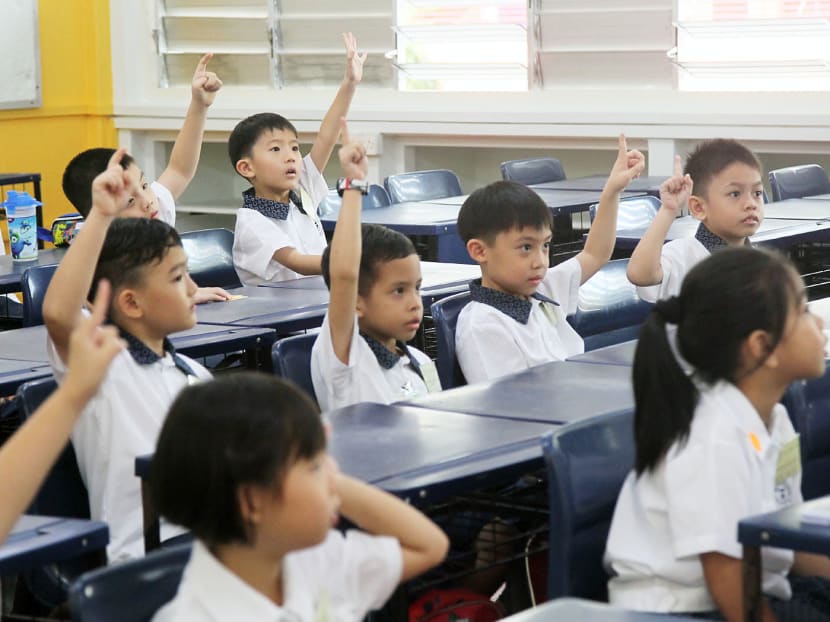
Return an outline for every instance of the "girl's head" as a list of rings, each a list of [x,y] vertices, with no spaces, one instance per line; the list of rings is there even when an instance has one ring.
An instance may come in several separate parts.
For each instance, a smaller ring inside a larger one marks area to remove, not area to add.
[[[688,434],[697,399],[696,388],[679,364],[670,347],[665,324],[677,325],[677,350],[692,368],[695,379],[708,384],[723,380],[736,384],[762,369],[771,373],[770,379],[784,387],[792,380],[820,375],[824,369],[824,340],[821,321],[807,312],[803,282],[791,263],[779,254],[754,248],[743,247],[720,250],[697,265],[685,277],[679,296],[658,302],[643,325],[634,361],[636,472],[641,473],[656,466],[674,442],[684,440]]]
[[[325,451],[325,433],[317,406],[293,384],[265,374],[239,373],[186,388],[174,402],[162,428],[153,462],[152,482],[154,498],[161,514],[174,523],[184,526],[210,546],[235,543],[293,549],[311,546],[323,540],[336,514],[337,502],[333,484],[334,469]]]

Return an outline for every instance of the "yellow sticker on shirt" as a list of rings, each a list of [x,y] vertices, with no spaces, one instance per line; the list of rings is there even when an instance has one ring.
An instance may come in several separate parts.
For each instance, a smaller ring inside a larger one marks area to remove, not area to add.
[[[432,361],[420,363],[420,368],[424,382],[427,388],[428,392],[432,393],[435,392],[440,392],[442,388],[435,363]]]
[[[799,436],[797,435],[782,446],[778,458],[776,469],[775,484],[780,484],[801,471],[801,461]]]
[[[551,325],[556,326],[558,322],[558,318],[555,309],[555,305],[542,301],[539,305],[541,309]]]

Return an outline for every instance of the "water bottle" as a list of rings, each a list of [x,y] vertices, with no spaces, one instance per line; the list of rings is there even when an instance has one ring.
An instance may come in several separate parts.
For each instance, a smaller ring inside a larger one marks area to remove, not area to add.
[[[37,213],[36,208],[43,204],[31,196],[25,191],[19,192],[10,189],[7,193],[7,200],[1,204],[5,208],[8,226],[11,253],[13,261],[29,261],[37,259],[38,248],[37,243]]]

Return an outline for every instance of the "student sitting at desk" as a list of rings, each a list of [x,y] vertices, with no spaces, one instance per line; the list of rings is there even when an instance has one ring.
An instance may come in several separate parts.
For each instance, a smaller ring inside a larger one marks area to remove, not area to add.
[[[153,496],[162,515],[192,531],[197,538],[176,597],[154,617],[154,622],[260,621],[291,620],[306,622],[359,622],[372,609],[380,608],[399,584],[439,564],[447,554],[448,540],[440,529],[414,508],[389,494],[340,473],[326,450],[326,438],[319,411],[310,399],[290,383],[262,374],[244,373],[185,390],[174,403],[162,429],[153,462]],[[351,529],[344,534],[335,529],[339,513],[363,531]]]
[[[131,178],[135,192],[124,197],[125,204],[119,213],[119,217],[157,218],[174,227],[176,214],[175,202],[184,192],[194,177],[199,160],[207,111],[213,102],[222,83],[215,73],[207,71],[207,65],[213,54],[205,54],[201,59],[194,74],[191,85],[192,97],[183,125],[174,143],[169,164],[156,181],[148,183],[141,169],[130,155],[126,154],[121,158],[121,164]],[[115,149],[107,148],[93,148],[79,153],[68,164],[62,177],[62,187],[66,197],[84,218],[88,217],[92,204],[92,184],[94,179],[107,169]],[[213,301],[229,300],[230,295],[220,287],[207,287],[197,289],[196,300],[197,304]],[[73,236],[80,232],[83,222],[74,226]]]
[[[660,300],[642,326],[633,367],[635,465],[620,491],[607,543],[606,561],[613,575],[609,583],[610,603],[626,608],[665,613],[687,613],[734,622],[743,621],[741,546],[736,537],[739,520],[801,502],[801,468],[798,438],[783,406],[778,403],[791,381],[819,377],[825,368],[823,322],[808,311],[803,283],[791,263],[775,253],[749,248],[732,248],[714,254],[690,270],[677,297]],[[763,620],[826,621],[830,605],[830,560],[826,557],[777,549],[762,550],[762,589],[769,598]],[[677,325],[677,350],[695,371],[691,377],[680,366],[667,337],[666,324]],[[807,579],[796,575],[822,575]]]
[[[310,152],[304,159],[300,155],[297,130],[286,118],[274,113],[260,113],[244,119],[232,131],[228,144],[229,156],[235,171],[253,186],[243,193],[243,207],[238,210],[234,236],[233,259],[240,280],[245,286],[321,274],[321,254],[326,245],[326,238],[317,213],[317,207],[329,191],[322,173],[338,140],[340,118],[346,116],[357,85],[361,81],[366,54],[358,55],[356,41],[352,33],[345,33],[346,65],[344,80],[322,122]]]
[[[763,188],[760,162],[751,150],[734,140],[718,139],[701,143],[688,157],[684,171],[681,171],[680,156],[675,156],[675,175],[660,186],[661,208],[633,252],[627,268],[627,276],[632,283],[638,286],[638,294],[644,300],[651,302],[678,294],[685,275],[696,263],[709,256],[712,251],[729,246],[742,246],[758,230],[763,218]],[[674,240],[664,245],[666,233],[688,200],[689,213],[700,222],[695,236]]]
[[[608,261],[614,248],[616,219],[620,192],[644,169],[644,157],[638,150],[627,151],[625,137],[620,136],[618,154],[602,194],[597,214],[582,251],[575,258],[548,269],[552,226],[551,212],[539,196],[526,186],[512,182],[496,182],[471,194],[462,206],[458,218],[458,231],[471,257],[481,268],[482,278],[469,284],[472,301],[459,313],[456,331],[456,354],[465,378],[471,383],[495,378],[554,360],[561,360],[584,351],[583,340],[564,318],[576,310],[578,288]]]
[[[89,494],[91,518],[110,524],[109,559],[143,555],[142,519],[140,485],[134,474],[134,457],[152,452],[165,413],[180,390],[193,381],[210,378],[210,374],[198,363],[174,352],[166,335],[191,328],[196,322],[194,296],[197,288],[187,273],[187,260],[176,230],[159,220],[118,217],[134,180],[121,165],[123,147],[114,154],[106,171],[97,177],[92,187],[92,206],[82,234],[76,239],[57,268],[44,299],[43,314],[47,330],[56,348],[50,352],[50,363],[59,384],[66,379],[69,336],[82,319],[86,298],[104,277],[113,285],[110,318],[129,346],[113,360],[105,380],[84,411],[71,437],[81,474]],[[165,538],[172,535],[166,528]]]
[[[423,353],[405,344],[415,336],[422,320],[423,306],[420,290],[421,280],[420,260],[410,240],[400,233],[375,225],[361,225],[361,196],[368,189],[365,151],[360,145],[349,143],[344,120],[342,129],[344,145],[338,153],[345,177],[337,183],[343,202],[331,246],[326,249],[322,258],[323,277],[330,290],[329,308],[312,351],[311,366],[312,378],[317,399],[324,412],[358,402],[389,403],[441,388],[434,363]]]

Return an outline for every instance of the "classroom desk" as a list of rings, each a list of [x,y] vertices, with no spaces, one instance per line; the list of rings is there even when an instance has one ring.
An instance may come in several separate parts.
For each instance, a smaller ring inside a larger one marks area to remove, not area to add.
[[[569,362],[586,363],[606,365],[618,365],[632,367],[637,344],[637,340],[628,341],[600,348],[574,356],[568,359]]]
[[[54,265],[58,264],[67,250],[63,248],[54,248],[56,249],[39,250],[37,259],[23,262],[17,261],[13,261],[10,255],[4,255],[0,256],[0,293],[10,293],[20,291],[22,274],[30,267],[41,266]]]
[[[575,191],[591,191],[602,192],[609,175],[601,174],[550,182],[545,182],[528,186],[534,189],[546,189]],[[661,176],[642,176],[633,180],[626,186],[626,191],[644,193],[659,197],[659,186],[668,178]]]
[[[817,200],[821,200],[826,201],[830,200],[830,194],[822,194],[818,195],[814,195],[805,197],[802,198],[804,199]]]
[[[554,188],[544,184],[538,184],[529,187],[540,196],[551,211],[553,216],[568,215],[575,213],[588,211],[591,205],[599,203],[601,196],[601,186],[598,190],[584,189],[564,189]],[[460,207],[469,195],[462,195],[429,200],[431,203]],[[629,190],[621,193],[620,198],[628,198],[642,195],[642,192],[633,192]]]
[[[558,361],[534,367],[500,379],[456,388],[418,398],[408,403],[412,405],[433,409],[467,413],[488,417],[506,418],[515,421],[533,421],[557,424],[563,424],[584,419],[601,414],[633,409],[633,394],[630,368],[622,365],[599,365],[591,363]]]
[[[18,520],[7,539],[0,547],[0,573],[7,574],[20,572],[27,569],[82,556],[90,552],[99,551],[103,552],[109,541],[109,529],[105,522],[65,518],[24,515]]]
[[[817,221],[830,219],[830,202],[824,200],[806,199],[791,199],[769,203],[764,205],[764,218],[777,220],[781,219],[788,220],[804,220]]]
[[[801,517],[806,510],[819,508],[830,514],[830,497],[824,497],[774,512],[742,520],[738,525],[738,540],[743,546],[745,620],[752,621],[761,621],[761,547],[774,547],[826,555],[830,555],[830,526],[802,523]]]
[[[42,378],[49,377],[52,375],[51,368],[46,364],[30,361],[7,358],[0,358],[0,396],[6,396],[14,394],[18,387],[26,382]]]
[[[574,598],[563,598],[547,602],[513,615],[504,618],[505,622],[644,622],[673,622],[695,619],[681,616],[632,611],[616,608],[604,603]]]

